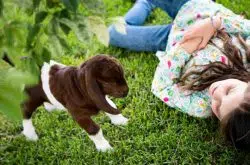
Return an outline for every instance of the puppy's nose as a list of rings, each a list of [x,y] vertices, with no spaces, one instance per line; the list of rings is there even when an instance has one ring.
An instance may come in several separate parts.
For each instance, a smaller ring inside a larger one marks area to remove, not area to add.
[[[123,94],[123,97],[126,97],[128,95],[129,89],[127,88]]]
[[[122,96],[122,97],[126,97],[128,94],[129,93],[124,93]]]

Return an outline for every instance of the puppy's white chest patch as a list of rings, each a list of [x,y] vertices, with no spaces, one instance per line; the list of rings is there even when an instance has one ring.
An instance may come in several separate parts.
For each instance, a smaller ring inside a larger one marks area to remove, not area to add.
[[[64,67],[65,65],[58,63],[52,60],[48,63],[45,62],[41,69],[41,75],[42,87],[45,93],[51,104],[55,106],[55,108],[62,110],[66,108],[53,96],[53,95],[50,89],[49,82],[49,73],[52,66],[56,64],[57,65],[63,66]]]

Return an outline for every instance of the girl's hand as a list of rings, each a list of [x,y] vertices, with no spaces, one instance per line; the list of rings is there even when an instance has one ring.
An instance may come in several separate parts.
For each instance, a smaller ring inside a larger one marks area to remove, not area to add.
[[[199,49],[198,48],[202,41],[202,38],[200,37],[195,37],[197,38],[192,38],[183,43],[180,44],[181,47],[186,51],[191,54],[195,51]]]
[[[218,28],[220,27],[221,21],[219,17],[214,17],[213,22],[212,24],[211,18],[208,18],[200,21],[196,23],[190,27],[188,29],[184,34],[184,36],[180,43],[180,44],[184,44],[185,42],[189,42],[189,40],[196,38],[201,38],[202,40],[197,49],[198,50],[205,48],[205,47],[209,41],[215,33]]]

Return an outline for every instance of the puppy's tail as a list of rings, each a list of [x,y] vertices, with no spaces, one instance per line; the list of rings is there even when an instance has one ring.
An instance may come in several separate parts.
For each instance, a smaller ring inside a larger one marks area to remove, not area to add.
[[[2,56],[2,60],[3,60],[11,66],[14,67],[15,65],[14,64],[10,59],[7,54],[8,53],[4,53],[3,58]]]

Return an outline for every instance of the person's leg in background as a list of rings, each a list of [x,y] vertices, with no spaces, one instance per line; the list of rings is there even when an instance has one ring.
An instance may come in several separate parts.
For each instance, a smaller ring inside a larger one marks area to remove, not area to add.
[[[189,1],[190,0],[149,0],[147,1],[155,6],[160,8],[167,13],[168,13],[169,16],[173,19],[175,18],[177,14],[180,9],[185,3]]]
[[[124,18],[126,23],[129,25],[143,25],[146,19],[150,14],[151,12],[155,7],[156,6],[148,2],[148,0],[137,0],[133,6],[126,14]]]
[[[123,48],[130,50],[137,51],[150,51],[154,52],[158,50],[165,50],[169,33],[171,29],[171,24],[167,25],[147,26],[142,26],[150,13],[155,6],[147,0],[137,0],[137,1],[134,5],[128,12],[125,16],[125,20],[127,24],[126,27],[126,35],[120,33],[115,29],[114,25],[109,26],[110,41],[110,45]]]
[[[166,12],[172,19],[175,19],[176,16],[181,7],[187,2],[190,0],[148,0],[149,3],[154,5],[155,6],[160,8]],[[215,0],[211,0],[215,2],[217,1]]]

